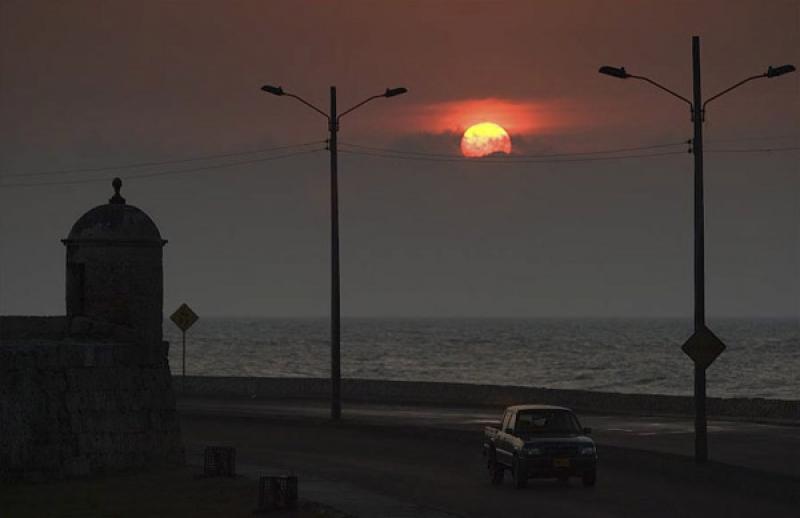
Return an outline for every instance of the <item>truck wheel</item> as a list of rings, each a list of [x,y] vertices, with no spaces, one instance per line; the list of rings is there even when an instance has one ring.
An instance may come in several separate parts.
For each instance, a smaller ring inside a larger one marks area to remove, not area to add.
[[[496,454],[493,450],[489,455],[488,465],[488,469],[491,483],[494,485],[502,484],[504,476],[504,471],[501,465],[500,466],[496,459]]]
[[[596,482],[596,470],[592,468],[592,470],[584,472],[582,476],[582,480],[584,487],[590,487],[595,486]]]
[[[517,490],[526,487],[527,483],[527,469],[524,462],[520,462],[518,458],[514,456],[512,473],[513,477],[514,486]]]

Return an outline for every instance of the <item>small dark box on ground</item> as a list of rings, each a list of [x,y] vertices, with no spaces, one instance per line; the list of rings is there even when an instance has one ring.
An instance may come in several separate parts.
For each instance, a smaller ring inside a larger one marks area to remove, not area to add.
[[[293,508],[297,507],[298,497],[298,480],[296,476],[290,475],[281,475],[277,476],[261,476],[259,480],[259,485],[258,504],[257,511],[266,511],[278,509]]]
[[[203,475],[207,477],[234,477],[236,473],[235,470],[235,462],[236,450],[232,447],[228,447],[211,446],[205,448],[204,461],[204,470]]]

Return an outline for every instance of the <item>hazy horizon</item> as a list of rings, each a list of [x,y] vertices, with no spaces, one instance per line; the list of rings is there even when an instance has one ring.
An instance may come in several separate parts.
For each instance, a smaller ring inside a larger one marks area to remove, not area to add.
[[[500,320],[504,319],[515,320],[631,320],[692,320],[693,314],[679,315],[542,315],[434,315],[430,314],[420,315],[407,314],[403,315],[374,314],[370,315],[356,315],[342,314],[342,320],[350,319],[379,320],[383,319],[410,320],[440,319],[467,320],[473,319]],[[235,314],[208,314],[200,318],[225,319],[268,319],[326,320],[330,318],[330,314],[304,315],[257,315]],[[707,320],[745,320],[749,319],[762,320],[799,320],[798,315],[715,315],[709,316]],[[170,312],[165,312],[165,322],[167,322]]]

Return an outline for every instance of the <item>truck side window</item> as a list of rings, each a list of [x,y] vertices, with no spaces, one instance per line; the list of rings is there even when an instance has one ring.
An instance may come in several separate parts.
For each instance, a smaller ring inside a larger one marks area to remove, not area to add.
[[[517,414],[516,413],[512,413],[510,417],[511,417],[507,426],[507,427],[513,429],[511,430],[515,431],[515,427]]]

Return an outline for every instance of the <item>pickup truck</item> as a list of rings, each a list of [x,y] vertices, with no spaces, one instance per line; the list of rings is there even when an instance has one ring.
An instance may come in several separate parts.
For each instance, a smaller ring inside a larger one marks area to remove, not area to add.
[[[510,471],[516,488],[526,487],[529,478],[556,478],[565,483],[572,477],[581,477],[584,486],[594,486],[596,482],[597,451],[594,442],[589,436],[591,429],[582,427],[574,413],[568,408],[546,405],[517,405],[506,408],[499,429],[488,425],[484,433],[483,453],[486,457],[491,483],[501,484],[506,470]]]

